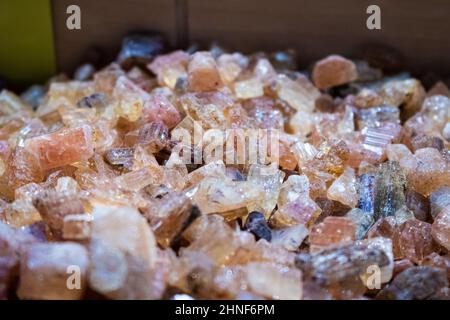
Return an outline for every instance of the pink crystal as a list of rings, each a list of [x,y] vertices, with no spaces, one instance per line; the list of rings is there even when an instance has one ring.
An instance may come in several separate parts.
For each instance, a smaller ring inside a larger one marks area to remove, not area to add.
[[[91,126],[86,125],[81,126],[81,127],[65,129],[49,134],[32,138],[26,141],[26,148],[32,152],[39,160],[41,167],[45,170],[60,167],[88,159],[93,155],[93,139]]]
[[[189,91],[210,91],[218,89],[222,86],[222,82],[217,67],[215,60],[209,52],[195,52],[191,59],[188,66],[188,75]]]
[[[336,55],[331,55],[317,62],[313,69],[313,73],[312,77],[316,86],[321,89],[325,89],[336,86],[348,83],[357,79],[357,74],[356,65],[351,61],[340,56]]]

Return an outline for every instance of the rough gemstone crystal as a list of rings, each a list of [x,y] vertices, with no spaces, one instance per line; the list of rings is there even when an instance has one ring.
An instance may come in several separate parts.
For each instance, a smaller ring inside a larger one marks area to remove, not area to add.
[[[374,214],[375,188],[375,177],[373,174],[369,174],[365,173],[367,174],[362,174],[359,178],[358,191],[359,197],[358,204],[358,208],[372,215]]]
[[[450,250],[450,206],[445,207],[435,218],[431,228],[431,233],[435,241],[448,250]]]
[[[405,193],[406,185],[406,178],[401,169],[396,162],[388,162],[382,164],[376,177],[375,198],[375,214],[377,218],[391,216],[406,203]]]
[[[234,88],[236,95],[237,98],[242,99],[247,99],[256,98],[261,96],[264,94],[262,82],[258,79],[254,78],[255,79],[242,80],[238,82],[235,83],[235,87]]]
[[[394,215],[395,215],[397,225],[401,225],[405,222],[412,219],[415,219],[415,216],[413,212],[405,205],[400,208],[400,209],[396,211]]]
[[[388,265],[390,261],[386,252],[378,247],[370,247],[366,244],[349,244],[339,247],[326,249],[314,255],[306,254],[301,254],[296,257],[296,266],[302,270],[305,280],[312,279],[321,286],[326,288],[336,297],[353,297],[358,296],[364,293],[366,288],[360,278],[360,276],[366,273],[369,266],[373,265],[377,265],[381,268]]]
[[[245,225],[245,229],[254,235],[256,240],[263,239],[264,239],[270,242],[272,238],[272,233],[269,227],[268,226],[263,214],[259,212],[250,212],[247,218]]]
[[[124,38],[122,42],[122,47],[117,59],[119,63],[126,67],[136,63],[145,65],[144,64],[149,62],[153,58],[157,55],[162,53],[165,48],[164,40],[161,36],[157,35],[131,34]]]
[[[268,263],[250,263],[244,267],[246,280],[251,290],[256,293],[269,298],[287,300],[300,300],[302,297],[302,275],[300,270],[293,268],[288,268]]]
[[[25,148],[33,153],[37,158],[40,164],[41,168],[45,170],[60,167],[88,159],[93,155],[93,139],[91,126],[86,125],[80,126],[82,127],[63,129],[53,133],[32,138],[26,141]]]
[[[400,241],[400,248],[404,256],[408,258],[415,263],[419,263],[429,254],[434,251],[435,247],[433,243],[431,232],[432,226],[425,222],[414,219],[410,219],[405,222],[400,228],[399,243]]]
[[[309,231],[303,224],[299,224],[291,227],[284,228],[272,231],[272,239],[271,243],[282,247],[290,251],[297,251],[309,233]]]
[[[135,208],[127,207],[109,207],[97,205],[93,211],[92,240],[90,245],[91,265],[89,273],[89,283],[92,288],[110,298],[121,299],[153,299],[152,291],[149,286],[145,287],[143,283],[152,281],[154,274],[154,269],[157,262],[157,250],[154,235],[146,221]]]
[[[33,204],[39,212],[42,218],[49,226],[54,233],[60,235],[62,231],[64,223],[64,219],[66,215],[81,214],[85,212],[84,207],[80,199],[74,195],[69,195],[62,193],[55,192],[51,190],[48,190],[38,195],[33,201]]]
[[[317,62],[314,67],[312,76],[316,86],[321,89],[325,89],[336,86],[348,83],[357,79],[358,74],[357,73],[356,65],[352,61],[348,60],[341,56],[335,55],[331,55]]]
[[[351,210],[346,214],[346,217],[350,219],[355,223],[356,227],[355,238],[356,240],[360,240],[364,238],[367,232],[374,222],[374,216],[369,213],[358,208],[355,208]]]
[[[433,218],[436,218],[439,213],[446,207],[450,205],[450,186],[444,186],[437,189],[431,193],[429,197],[430,205],[430,213]]]
[[[416,151],[414,155],[409,157],[405,157],[400,161],[400,165],[403,169],[408,179],[409,185],[416,191],[428,197],[428,195],[441,186],[450,185],[450,164],[436,148],[424,148]]]
[[[424,300],[436,293],[442,288],[448,286],[448,282],[446,274],[442,269],[425,266],[419,266],[417,267],[412,267],[407,269],[395,277],[392,283],[385,288],[377,295],[377,299],[402,300]]]
[[[320,96],[320,92],[312,85],[306,77],[302,76],[295,80],[291,79],[285,75],[278,75],[277,80],[277,91],[279,98],[287,102],[290,106],[298,111],[302,111],[310,113],[314,110],[315,106],[315,100]]]
[[[163,248],[166,248],[173,244],[185,229],[201,214],[198,208],[193,206],[189,198],[186,197],[183,193],[177,192],[172,192],[163,196],[159,199],[155,199],[145,210],[144,214],[153,230],[157,241]]]
[[[218,70],[217,65],[211,53],[207,52],[202,52],[200,51],[193,54],[188,66],[188,86],[190,91],[210,91],[218,89],[222,86],[222,81]]]
[[[89,239],[91,235],[92,221],[92,216],[87,214],[72,214],[64,217],[63,223],[62,234],[63,239],[76,241],[79,240],[85,240]]]
[[[334,217],[330,216],[325,218],[324,221],[314,226],[311,231],[309,238],[310,246],[310,252],[317,252],[327,247],[332,245],[343,244],[347,242],[351,242],[355,240],[356,230],[356,225],[354,221],[349,218],[345,217]]]
[[[21,299],[43,299],[47,300],[62,299],[66,300],[78,299],[82,298],[86,287],[87,272],[89,265],[89,259],[87,251],[83,246],[75,243],[65,242],[67,243],[50,243],[34,244],[29,246],[25,254],[21,259],[20,282],[17,294]],[[70,277],[70,275],[77,275],[77,277]]]
[[[123,166],[126,168],[131,168],[133,163],[134,155],[134,148],[125,147],[123,148],[113,148],[107,151],[105,155],[105,159],[108,163],[112,165]]]
[[[350,207],[356,207],[358,200],[357,187],[355,173],[353,168],[347,167],[340,177],[335,180],[328,190],[327,195],[328,198],[339,202]]]

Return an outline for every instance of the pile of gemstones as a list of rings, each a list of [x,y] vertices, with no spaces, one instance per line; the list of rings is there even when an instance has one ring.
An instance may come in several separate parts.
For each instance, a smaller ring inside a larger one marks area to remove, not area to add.
[[[215,45],[209,51],[190,49],[167,52],[160,37],[134,35],[126,38],[116,61],[100,70],[89,64],[81,65],[72,78],[56,76],[43,85],[34,85],[20,96],[4,89],[0,95],[0,299],[406,299],[450,299],[450,91],[442,80],[427,88],[407,72],[391,72],[388,57],[351,60],[335,54],[318,61],[306,71],[298,71],[295,51],[251,54],[230,53]],[[245,160],[245,148],[233,150],[245,161],[210,156],[204,151],[214,143],[204,136],[209,129],[224,130],[227,138],[242,129],[278,131],[279,157],[266,157],[255,163]],[[178,139],[185,136],[201,136],[196,140]]]

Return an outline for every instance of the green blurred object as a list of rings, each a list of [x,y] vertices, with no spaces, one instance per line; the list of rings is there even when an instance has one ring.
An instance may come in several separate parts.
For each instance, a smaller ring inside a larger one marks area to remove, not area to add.
[[[56,68],[52,26],[51,5],[50,0],[0,0],[0,75],[15,83],[22,84],[29,84],[35,82],[41,82],[55,73]]]

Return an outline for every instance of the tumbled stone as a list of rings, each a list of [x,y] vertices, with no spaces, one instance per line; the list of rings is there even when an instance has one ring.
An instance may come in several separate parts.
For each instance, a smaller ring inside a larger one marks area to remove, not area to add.
[[[64,243],[34,244],[28,247],[26,253],[21,260],[20,283],[16,294],[22,299],[43,299],[48,300],[63,299],[63,300],[82,299],[86,287],[87,272],[89,265],[89,259],[87,251],[83,246],[75,243],[66,242]]]
[[[348,60],[343,57],[336,55],[331,55],[317,62],[314,67],[312,77],[314,82],[317,87],[321,89],[325,89],[336,86],[348,83],[356,80],[358,76],[356,66],[352,61]]]

